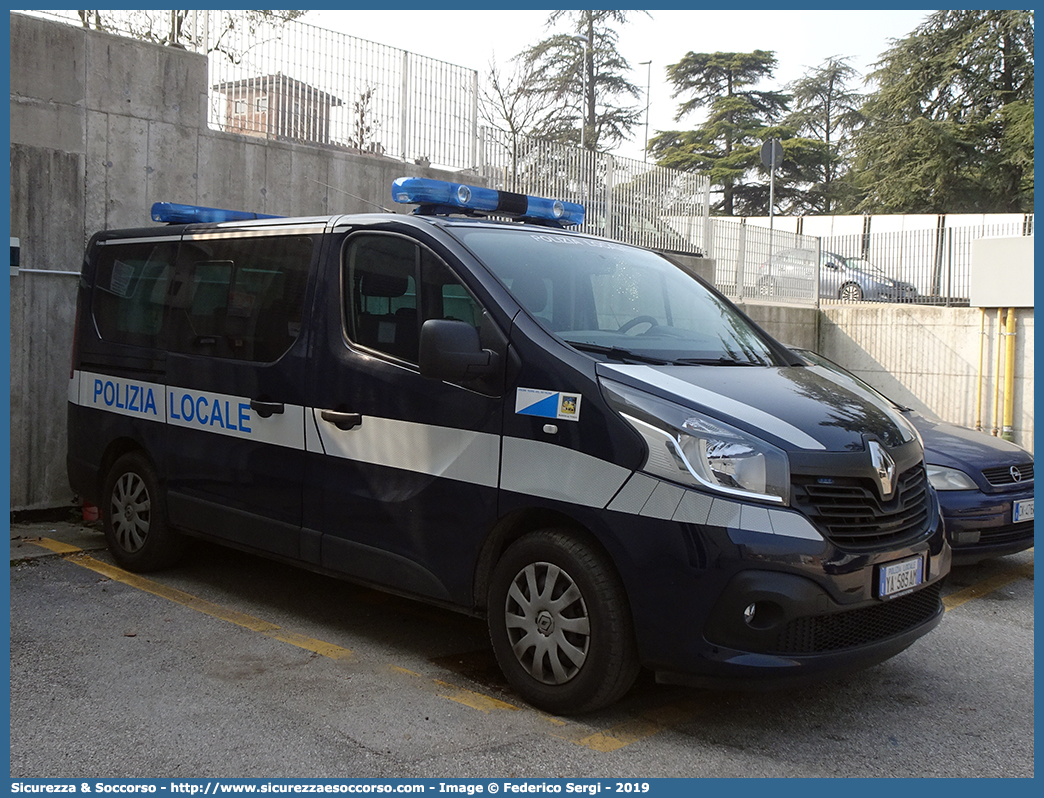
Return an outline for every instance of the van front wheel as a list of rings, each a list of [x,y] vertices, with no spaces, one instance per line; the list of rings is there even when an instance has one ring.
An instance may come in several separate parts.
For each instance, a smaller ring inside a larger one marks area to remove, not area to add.
[[[120,567],[139,572],[157,570],[174,564],[183,551],[183,537],[170,528],[167,521],[164,496],[152,465],[141,453],[133,452],[121,456],[109,471],[104,486],[102,513],[103,526],[109,550]]]
[[[566,714],[590,711],[617,701],[633,685],[639,666],[630,614],[619,578],[604,556],[562,530],[546,530],[525,535],[508,548],[495,568],[490,584],[487,609],[490,637],[499,664],[506,677],[528,703],[552,713]]]

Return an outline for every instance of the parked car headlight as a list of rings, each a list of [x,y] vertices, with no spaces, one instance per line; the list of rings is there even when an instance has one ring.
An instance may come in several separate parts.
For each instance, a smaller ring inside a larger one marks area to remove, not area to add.
[[[621,415],[646,441],[648,453],[641,470],[672,481],[735,496],[785,504],[789,501],[789,459],[784,451],[752,435],[706,415],[618,383],[603,380],[602,385],[608,399]]]
[[[978,488],[974,481],[965,473],[957,469],[930,464],[926,464],[926,470],[931,485],[938,491],[973,490]]]

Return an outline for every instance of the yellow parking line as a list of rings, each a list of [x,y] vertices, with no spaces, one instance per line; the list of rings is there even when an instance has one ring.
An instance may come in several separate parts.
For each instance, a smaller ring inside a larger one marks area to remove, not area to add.
[[[87,555],[80,549],[45,537],[31,541],[37,545],[64,556],[67,561],[96,572],[108,578],[205,614],[328,658],[338,660],[350,658],[353,654],[352,650],[285,630],[277,625],[205,600],[185,592],[136,575]]]
[[[598,752],[608,753],[672,728],[695,717],[701,711],[698,705],[688,701],[684,701],[642,712],[640,717],[632,719],[603,731],[590,733],[590,727],[579,727],[554,733],[552,735]]]
[[[68,561],[89,569],[116,581],[166,599],[194,610],[335,660],[353,657],[352,650],[319,640],[290,632],[264,620],[215,604],[182,591],[133,574],[89,556],[76,547],[46,537],[30,541],[62,556]],[[692,719],[700,711],[698,706],[685,701],[642,712],[641,716],[601,731],[593,731],[590,726],[564,721],[549,715],[539,714],[557,728],[551,735],[595,751],[608,753],[645,739]],[[394,665],[388,665],[393,670],[420,678],[432,685],[439,696],[488,714],[494,711],[517,711],[521,707],[436,679],[428,680],[420,674]],[[1028,563],[987,579],[944,598],[943,603],[947,611],[1001,588],[1019,579],[1033,577],[1033,563]]]
[[[439,689],[438,693],[440,696],[488,714],[492,711],[517,711],[519,707],[484,694],[473,691],[436,679],[435,683]]]
[[[1033,578],[1034,570],[1034,564],[1030,562],[1017,567],[1011,570],[993,576],[943,598],[943,604],[946,611],[951,610],[967,602],[988,594],[1022,578]]]
[[[62,542],[47,538],[33,538],[26,541],[47,549],[55,553],[64,555],[65,554],[78,553],[83,551],[77,547]]]

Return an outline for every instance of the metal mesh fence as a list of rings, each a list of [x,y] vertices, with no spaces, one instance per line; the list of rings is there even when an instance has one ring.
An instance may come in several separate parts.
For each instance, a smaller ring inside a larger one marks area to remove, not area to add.
[[[837,235],[822,237],[806,236],[779,229],[773,230],[739,220],[712,218],[705,252],[716,260],[716,284],[728,296],[805,304],[863,301],[965,306],[969,303],[972,242],[980,238],[1033,235],[1033,215],[1021,221],[876,233]]]
[[[214,129],[271,139],[327,145],[450,169],[473,168],[476,156],[478,76],[476,71],[296,21],[268,21],[242,11],[134,11],[87,12],[86,26],[153,42],[190,47],[209,56],[208,124]],[[78,11],[48,11],[35,13],[73,24],[85,24]]]
[[[759,298],[799,304],[816,304],[818,297],[818,267],[820,242],[818,238],[748,225],[741,220],[730,220],[715,218],[711,226],[712,236],[708,248],[715,260],[715,286],[727,295],[738,299]]]
[[[477,72],[377,43],[295,22],[280,26],[266,25],[252,31],[238,28],[225,32],[228,50],[241,55],[231,58],[224,52],[210,52],[210,124],[218,129],[285,140],[323,144],[449,168],[465,168],[474,164],[474,143],[477,108]]]
[[[968,227],[940,227],[935,229],[825,237],[822,249],[866,265],[864,269],[909,287],[900,295],[890,300],[923,304],[967,305],[970,287],[972,242],[976,239],[1003,236],[1032,235],[1032,216],[1026,222]]]
[[[709,180],[703,176],[652,165],[639,161],[523,136],[513,137],[504,131],[481,128],[479,150],[480,172],[493,188],[578,202],[585,206],[586,213],[582,231],[656,249],[691,254],[704,253],[703,242],[709,204]]]
[[[476,71],[295,21],[269,21],[250,11],[36,11],[26,12],[144,40],[189,47],[209,54],[208,123],[214,129],[276,140],[311,143],[449,169],[476,170],[495,188],[581,202],[587,209],[584,231],[660,250],[701,254],[716,260],[716,283],[729,296],[811,304],[863,300],[959,305],[969,302],[972,241],[982,237],[1033,235],[1032,214],[1017,222],[912,230],[817,237],[764,228],[737,220],[709,217],[709,179],[699,175],[478,126],[478,76]]]

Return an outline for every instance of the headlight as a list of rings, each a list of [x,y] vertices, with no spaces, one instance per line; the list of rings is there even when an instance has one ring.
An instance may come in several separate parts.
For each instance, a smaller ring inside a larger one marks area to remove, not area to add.
[[[703,414],[617,383],[603,380],[602,385],[608,399],[626,421],[643,436],[648,446],[648,454],[641,470],[662,478],[735,496],[787,504],[789,499],[789,460],[782,450],[745,432]]]
[[[935,465],[926,464],[926,470],[931,485],[938,491],[973,490],[978,488],[974,481],[964,472],[956,469]]]

